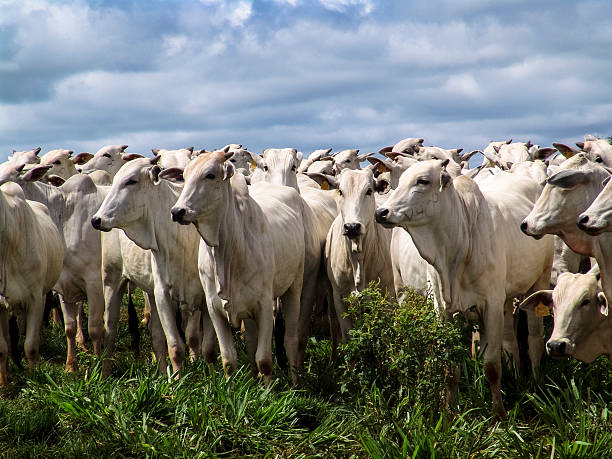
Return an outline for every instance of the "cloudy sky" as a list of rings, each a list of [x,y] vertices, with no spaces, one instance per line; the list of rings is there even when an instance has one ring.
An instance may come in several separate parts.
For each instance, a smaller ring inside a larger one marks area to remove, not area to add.
[[[586,133],[612,136],[612,18],[609,1],[517,0],[397,0],[92,0],[88,1],[0,0],[0,161],[11,151],[42,147],[43,152],[56,148],[94,152],[104,144],[128,144],[131,152],[150,153],[150,148],[211,147],[240,142],[254,152],[266,147],[296,147],[306,153],[320,147],[351,148],[372,151],[407,137],[423,137],[428,145],[474,149],[484,147],[490,141],[511,138],[547,145],[554,141],[576,142]]]

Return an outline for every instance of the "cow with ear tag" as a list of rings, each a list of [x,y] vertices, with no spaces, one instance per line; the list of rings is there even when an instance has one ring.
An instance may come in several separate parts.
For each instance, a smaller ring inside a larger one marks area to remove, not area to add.
[[[274,299],[281,298],[286,328],[284,342],[294,382],[298,363],[298,323],[303,276],[305,245],[302,212],[298,211],[301,201],[297,192],[292,188],[261,182],[248,186],[243,174],[236,174],[233,165],[228,161],[234,152],[219,151],[197,158],[186,167],[184,175],[185,183],[183,190],[171,212],[173,220],[184,225],[195,225],[202,239],[199,254],[200,277],[206,294],[208,308],[218,339],[224,367],[228,373],[237,367],[237,356],[230,327],[238,327],[244,320],[248,355],[252,363],[268,383],[272,377],[272,336]]]
[[[185,345],[177,329],[176,314],[180,311],[188,318],[185,333],[192,357],[199,355],[202,341],[200,322],[204,323],[204,331],[208,339],[205,343],[207,361],[212,362],[215,357],[213,334],[205,305],[205,295],[198,279],[197,252],[199,237],[194,227],[174,225],[168,216],[169,212],[182,190],[183,185],[164,180],[157,162],[160,157],[135,159],[125,164],[116,175],[108,195],[92,219],[92,224],[97,230],[108,231],[114,228],[122,229],[127,237],[144,250],[150,250],[153,285],[153,292],[157,314],[165,335],[169,354],[174,371],[180,371],[185,353]],[[173,178],[178,182],[176,173]]]
[[[594,361],[600,354],[612,359],[612,317],[609,313],[608,300],[599,285],[599,275],[592,271],[586,274],[563,273],[559,276],[557,284],[553,290],[544,290],[533,293],[520,304],[520,308],[536,312],[541,315],[549,315],[551,308],[554,320],[554,326],[551,337],[546,344],[547,353],[553,357],[566,358],[573,357],[587,363]]]
[[[374,214],[376,207],[375,181],[373,175],[374,164],[362,170],[344,170],[337,178],[337,202],[340,213],[334,221],[328,233],[325,248],[325,253],[327,272],[332,286],[334,306],[340,325],[344,343],[348,340],[352,324],[349,318],[345,317],[346,306],[343,300],[351,293],[362,291],[372,281],[380,281],[380,288],[392,295],[394,294],[390,249],[391,231],[375,223]]]
[[[519,231],[518,224],[534,203],[526,196],[536,193],[538,185],[530,179],[503,173],[479,185],[466,176],[452,177],[446,170],[449,161],[429,160],[414,165],[402,174],[397,188],[376,211],[376,221],[388,227],[400,226],[409,232],[420,254],[430,265],[428,269],[438,304],[445,316],[450,318],[453,314],[474,311],[480,332],[485,371],[491,390],[494,412],[501,417],[506,416],[501,394],[501,344],[507,339],[504,314],[511,314],[509,307],[513,299],[530,291],[545,288],[549,285],[553,253],[552,236],[540,241],[531,240]],[[529,317],[529,354],[533,368],[537,368],[543,349],[543,331],[542,322]],[[457,387],[457,368],[449,380],[449,403],[454,406]],[[513,343],[509,343],[511,352],[515,350],[515,338]]]

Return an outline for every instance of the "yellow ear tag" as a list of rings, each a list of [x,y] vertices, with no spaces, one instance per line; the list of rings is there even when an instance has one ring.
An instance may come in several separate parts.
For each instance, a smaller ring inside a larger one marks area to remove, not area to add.
[[[550,314],[550,308],[542,303],[540,302],[535,308],[535,313],[537,317],[542,317],[549,316]]]
[[[253,170],[256,168],[256,164],[254,160],[252,160],[250,165],[250,169]]]
[[[388,169],[381,163],[380,162],[376,170],[380,173],[383,173],[388,171]]]
[[[320,187],[323,190],[330,190],[330,186],[328,181],[323,181],[323,182]]]

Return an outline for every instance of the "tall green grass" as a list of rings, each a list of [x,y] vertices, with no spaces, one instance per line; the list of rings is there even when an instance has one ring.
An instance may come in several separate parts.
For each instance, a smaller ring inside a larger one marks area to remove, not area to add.
[[[5,457],[245,457],[571,457],[612,457],[612,363],[602,358],[590,366],[574,361],[543,360],[539,380],[524,376],[506,361],[503,379],[504,399],[510,418],[500,423],[491,416],[488,387],[480,361],[471,359],[463,346],[467,329],[437,321],[431,302],[412,293],[400,307],[372,288],[349,300],[349,310],[355,324],[351,341],[341,349],[339,362],[330,363],[331,349],[329,341],[310,338],[304,373],[297,388],[292,388],[285,374],[275,367],[276,381],[268,387],[250,377],[244,352],[240,353],[244,366],[227,379],[218,365],[213,369],[201,361],[186,363],[183,376],[177,380],[171,374],[159,375],[151,361],[150,342],[146,341],[143,358],[135,359],[130,352],[126,321],[122,319],[113,377],[102,380],[100,362],[88,353],[78,353],[80,369],[74,376],[63,373],[65,342],[61,328],[44,330],[41,363],[33,373],[11,366],[12,384],[0,393],[0,456]],[[461,366],[460,410],[453,414],[443,410],[444,368],[451,362]]]

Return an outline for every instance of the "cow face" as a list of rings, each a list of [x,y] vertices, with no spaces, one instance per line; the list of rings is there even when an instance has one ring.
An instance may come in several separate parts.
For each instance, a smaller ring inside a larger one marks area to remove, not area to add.
[[[555,357],[568,358],[575,355],[582,360],[591,361],[598,355],[589,356],[589,351],[584,345],[601,322],[607,318],[608,306],[605,296],[599,288],[597,276],[591,273],[583,274],[562,273],[558,279],[555,289],[536,292],[523,301],[519,307],[525,310],[534,310],[538,308],[552,308],[554,320],[554,326],[552,334],[546,345],[548,354]]]
[[[50,151],[41,157],[40,161],[41,165],[49,165],[50,167],[47,173],[47,176],[55,175],[65,180],[78,173],[72,160],[72,156],[73,152],[69,150],[58,149]]]
[[[120,228],[126,230],[135,226],[137,222],[143,219],[147,210],[151,208],[151,202],[153,198],[150,191],[159,178],[160,167],[154,163],[157,159],[140,158],[125,164],[117,173],[109,192],[99,209],[91,220],[93,226],[97,229],[103,231],[109,231],[113,228]],[[130,234],[130,238],[140,239],[140,236]]]
[[[607,140],[603,139],[597,139],[589,138],[591,139],[586,139],[582,147],[592,161],[599,163],[608,167],[612,167],[612,146]]]
[[[14,149],[12,155],[8,157],[8,162],[17,167],[22,165],[29,164],[36,164],[40,163],[40,159],[38,155],[42,149],[39,147],[32,150],[26,151],[15,151]]]
[[[297,170],[302,160],[302,154],[295,149],[291,148],[285,148],[281,149],[265,149],[262,157],[252,154],[252,159],[256,164],[258,169],[262,171],[261,177],[265,182],[291,187],[297,189]]]
[[[538,238],[546,234],[562,234],[567,231],[575,229],[576,221],[579,213],[589,205],[602,188],[601,182],[608,175],[605,170],[587,159],[585,155],[581,153],[565,161],[561,169],[547,179],[547,183],[529,215],[521,222],[521,229],[525,234]]]
[[[333,170],[335,174],[339,174],[342,170],[347,169],[355,170],[360,169],[360,162],[364,161],[367,157],[367,155],[358,156],[359,150],[343,150],[333,155],[334,164],[333,165]]]
[[[160,157],[158,164],[162,169],[177,168],[184,169],[191,160],[193,153],[193,147],[187,148],[174,150],[160,149],[153,149],[152,151],[155,155]]]
[[[204,240],[211,246],[218,245],[220,218],[221,214],[227,207],[231,188],[230,179],[234,174],[234,166],[228,161],[234,152],[219,151],[198,157],[188,165],[184,172],[184,187],[176,203],[171,210],[172,220],[181,224],[187,225],[191,223],[195,224]],[[239,174],[243,181],[244,192],[248,193],[243,176]]]
[[[602,183],[605,185],[603,189],[592,203],[578,218],[577,224],[580,229],[592,235],[597,235],[612,230],[612,187],[609,176]]]
[[[372,168],[367,168],[363,170],[345,170],[341,173],[338,181],[337,198],[338,206],[343,223],[343,234],[351,240],[359,240],[366,232],[369,226],[373,223],[375,207],[374,186],[375,186]]]
[[[77,171],[88,174],[96,170],[105,170],[113,177],[123,165],[127,161],[138,158],[142,158],[142,156],[137,154],[126,154],[124,152],[128,145],[117,146],[113,145],[103,147],[87,162],[83,165],[77,168]]]
[[[377,209],[375,214],[377,222],[386,227],[402,226],[403,228],[427,225],[439,212],[439,202],[441,198],[441,194],[445,192],[452,180],[445,167],[450,163],[448,159],[444,161],[434,160],[419,162],[405,171],[400,178],[397,189],[391,193],[384,206]]]

